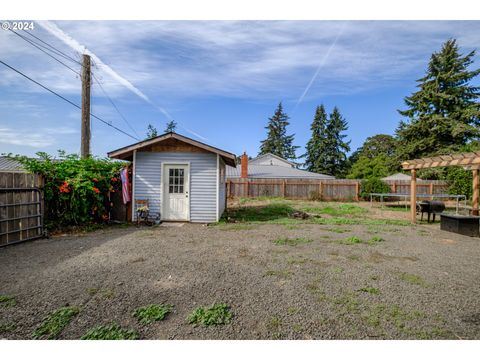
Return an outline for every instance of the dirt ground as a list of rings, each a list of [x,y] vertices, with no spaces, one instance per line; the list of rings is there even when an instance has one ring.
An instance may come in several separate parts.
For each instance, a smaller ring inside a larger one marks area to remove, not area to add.
[[[79,235],[69,235],[34,241],[0,249],[0,295],[15,296],[16,306],[0,306],[0,325],[12,324],[16,325],[0,333],[0,337],[12,339],[30,339],[34,330],[49,313],[68,304],[81,307],[81,311],[65,328],[58,338],[78,339],[92,327],[117,321],[122,327],[135,330],[145,339],[480,339],[480,265],[480,240],[441,231],[438,225],[416,225],[227,224],[211,226],[185,223],[183,226],[131,227],[115,227]],[[210,327],[193,327],[186,319],[194,308],[222,301],[231,307],[233,317],[230,324]],[[171,303],[175,309],[165,320],[142,326],[131,314],[137,307],[154,303]],[[278,241],[286,238],[294,241],[289,246]],[[362,242],[356,243],[345,240],[353,236]]]

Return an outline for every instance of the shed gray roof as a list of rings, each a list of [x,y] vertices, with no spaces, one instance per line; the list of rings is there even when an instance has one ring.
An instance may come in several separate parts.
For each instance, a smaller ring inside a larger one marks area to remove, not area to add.
[[[16,160],[7,157],[1,156],[0,157],[0,172],[27,172],[24,168],[21,163]]]
[[[269,165],[254,165],[248,164],[248,178],[277,178],[284,179],[282,178],[301,179],[335,179],[335,177],[328,175],[315,173],[288,167],[283,166]],[[241,164],[236,167],[226,166],[226,178],[240,178],[241,174]]]
[[[383,178],[380,180],[389,181],[395,181],[406,180],[410,181],[411,180],[411,176],[403,173],[397,173]],[[421,180],[423,179],[417,178],[417,180]]]

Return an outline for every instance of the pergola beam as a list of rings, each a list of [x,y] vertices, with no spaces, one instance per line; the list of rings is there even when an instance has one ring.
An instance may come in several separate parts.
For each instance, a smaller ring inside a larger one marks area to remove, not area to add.
[[[480,152],[472,152],[470,153],[463,153],[448,155],[444,155],[426,158],[409,160],[402,163],[403,170],[411,170],[411,196],[410,200],[411,210],[411,221],[414,225],[416,222],[416,170],[439,167],[460,166],[467,170],[471,170],[473,173],[473,184],[472,207],[472,215],[479,215],[480,181]]]

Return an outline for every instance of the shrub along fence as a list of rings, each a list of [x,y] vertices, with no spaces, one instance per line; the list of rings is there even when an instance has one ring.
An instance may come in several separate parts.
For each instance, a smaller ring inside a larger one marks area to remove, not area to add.
[[[331,201],[360,201],[361,180],[347,180],[343,179],[323,180],[283,179],[260,179],[250,178],[248,179],[228,179],[226,183],[227,191],[227,196],[231,198],[236,197],[280,197],[294,199],[305,199]],[[417,180],[417,194],[446,194],[448,190],[448,182],[439,180]],[[391,187],[391,193],[402,194],[410,194],[410,181],[406,180],[398,181],[384,181]]]
[[[11,244],[43,236],[44,205],[43,196],[43,179],[40,175],[18,172],[0,172],[0,246]]]

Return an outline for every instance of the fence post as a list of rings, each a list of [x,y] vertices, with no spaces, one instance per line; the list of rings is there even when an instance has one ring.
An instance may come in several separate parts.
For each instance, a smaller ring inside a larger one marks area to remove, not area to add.
[[[355,184],[355,198],[358,203],[359,200],[359,196],[360,188],[358,180]]]
[[[249,182],[247,179],[244,185],[245,194],[245,198],[246,196],[248,199],[249,195]]]
[[[226,196],[227,198],[231,197],[231,180],[227,180],[227,196]]]
[[[282,187],[282,197],[285,198],[286,196],[286,180],[283,180]]]
[[[321,180],[319,183],[319,199],[322,200],[323,200],[323,184]]]
[[[432,195],[433,195],[433,183],[430,183],[429,186],[429,194]],[[430,200],[433,200],[433,196],[432,197],[431,195]]]
[[[392,192],[396,194],[397,193],[396,188],[396,182],[393,182]]]

